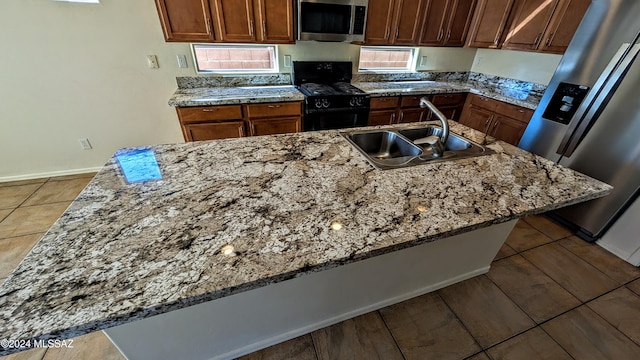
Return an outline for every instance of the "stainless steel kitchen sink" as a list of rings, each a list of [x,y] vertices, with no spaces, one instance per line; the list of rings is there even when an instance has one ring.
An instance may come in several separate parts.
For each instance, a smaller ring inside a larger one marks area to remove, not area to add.
[[[450,133],[446,143],[444,144],[445,150],[441,157],[435,157],[430,145],[415,145],[414,141],[431,136],[441,136],[442,128],[431,125],[420,125],[409,127],[404,126],[395,128],[370,130],[358,130],[341,132],[342,136],[370,162],[375,168],[384,170],[419,165],[429,163],[447,161],[490,154],[495,152],[456,134]]]

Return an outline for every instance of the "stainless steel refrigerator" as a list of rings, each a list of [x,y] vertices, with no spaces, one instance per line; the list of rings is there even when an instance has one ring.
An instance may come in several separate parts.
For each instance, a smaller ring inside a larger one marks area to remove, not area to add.
[[[590,241],[599,239],[640,193],[640,56],[640,0],[593,0],[553,77],[519,144],[520,147],[612,185],[615,189],[606,197],[557,210],[553,214],[576,227],[579,236]]]

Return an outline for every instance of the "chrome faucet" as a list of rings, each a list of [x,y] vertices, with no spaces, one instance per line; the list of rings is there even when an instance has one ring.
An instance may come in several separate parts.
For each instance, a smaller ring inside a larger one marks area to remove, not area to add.
[[[420,108],[429,108],[436,116],[440,120],[442,127],[442,133],[439,137],[434,135],[418,139],[413,142],[417,145],[426,144],[430,145],[433,152],[433,157],[441,157],[444,153],[445,149],[445,145],[448,139],[449,135],[449,127],[448,122],[445,116],[429,101],[423,96],[420,100]]]

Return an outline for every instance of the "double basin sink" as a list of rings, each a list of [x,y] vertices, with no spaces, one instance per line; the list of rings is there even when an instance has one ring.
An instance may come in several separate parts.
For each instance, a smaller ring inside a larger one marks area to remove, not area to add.
[[[419,165],[427,163],[439,162],[491,154],[493,151],[458,135],[450,133],[444,147],[444,153],[438,157],[434,156],[430,145],[415,145],[414,141],[431,136],[441,136],[443,130],[439,127],[430,125],[369,130],[358,130],[342,132],[341,135],[371,163],[377,169],[384,170]]]

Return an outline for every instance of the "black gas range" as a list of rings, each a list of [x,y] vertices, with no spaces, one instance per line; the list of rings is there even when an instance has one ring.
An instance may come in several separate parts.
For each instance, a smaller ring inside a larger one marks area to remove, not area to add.
[[[370,96],[366,93],[350,84],[352,77],[352,62],[330,62],[296,61],[293,64],[293,78],[294,84],[305,96],[304,123],[303,127],[304,131],[323,130],[366,126],[368,119]]]

